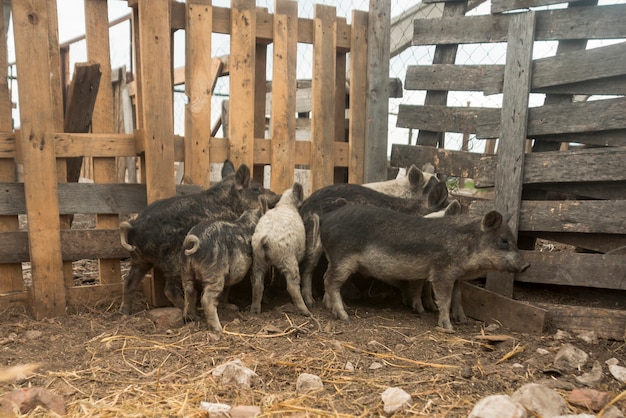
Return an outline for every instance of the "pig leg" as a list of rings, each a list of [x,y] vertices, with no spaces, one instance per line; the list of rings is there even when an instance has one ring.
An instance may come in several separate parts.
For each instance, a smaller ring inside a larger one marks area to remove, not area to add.
[[[411,307],[413,311],[418,312],[416,313],[421,314],[425,312],[424,308],[422,304],[422,300],[421,296],[424,285],[424,280],[416,280],[414,281],[410,281],[404,284],[402,291],[403,303]]]
[[[341,296],[340,291],[342,285],[350,276],[355,270],[350,268],[349,266],[343,266],[335,267],[335,264],[329,260],[328,268],[324,275],[324,281],[325,293],[323,301],[326,307],[340,320],[349,321],[349,317],[345,310]]]
[[[202,279],[203,287],[201,302],[205,315],[208,326],[213,331],[220,332],[223,330],[217,313],[218,299],[224,288],[224,283],[229,280],[223,274],[218,272],[217,276],[211,276],[209,279],[208,275]],[[212,277],[218,277],[215,279]]]
[[[461,282],[457,280],[454,285],[452,296],[452,303],[451,310],[452,320],[456,323],[467,323],[467,318],[464,312],[462,301]]]
[[[198,318],[196,309],[197,297],[197,293],[194,281],[193,273],[185,270],[183,273],[182,278],[184,295],[184,299],[183,318],[186,320],[197,320]]]
[[[438,327],[440,327],[446,332],[451,333],[455,332],[450,321],[450,308],[452,295],[454,284],[454,280],[448,280],[444,277],[440,277],[432,282],[432,287],[435,295],[435,299],[439,310]]]
[[[438,309],[433,299],[432,290],[432,285],[429,281],[425,281],[422,291],[421,297],[421,301],[425,309],[432,312],[436,312]]]
[[[321,257],[322,252],[321,248],[316,248],[309,252],[305,257],[302,264],[302,274],[301,278],[302,288],[302,295],[303,299],[308,307],[312,307],[314,304],[314,300],[312,294],[312,286],[313,274],[316,267]]]
[[[124,280],[122,302],[120,309],[121,312],[127,315],[131,314],[131,309],[132,303],[136,289],[145,275],[153,266],[149,263],[140,263],[132,260],[131,268]]]
[[[293,302],[301,313],[308,316],[312,315],[305,303],[301,294],[299,269],[297,260],[295,258],[291,258],[287,260],[286,259],[284,265],[280,269],[286,279],[287,289]]]
[[[164,273],[165,279],[164,292],[169,301],[176,307],[183,309],[185,304],[182,288],[180,287],[181,279],[176,277],[169,274]]]
[[[255,253],[253,262],[252,285],[252,299],[250,311],[257,314],[261,312],[261,305],[264,288],[264,279],[269,267],[264,260],[264,255]]]

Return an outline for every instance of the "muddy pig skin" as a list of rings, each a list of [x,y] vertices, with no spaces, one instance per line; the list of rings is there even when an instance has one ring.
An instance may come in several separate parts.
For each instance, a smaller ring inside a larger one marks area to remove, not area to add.
[[[329,263],[324,279],[325,290],[324,303],[338,319],[349,320],[340,293],[340,288],[350,275],[356,272],[385,281],[407,280],[412,281],[427,280],[431,282],[439,310],[438,326],[449,332],[454,332],[449,317],[453,287],[457,280],[481,277],[488,271],[494,270],[512,272],[525,271],[529,266],[520,255],[512,232],[499,212],[491,211],[482,217],[456,216],[437,218],[421,218],[378,207],[358,205],[348,205],[321,216],[319,226],[322,247]]]
[[[318,218],[321,214],[330,212],[341,206],[360,204],[387,208],[399,212],[410,214],[414,216],[421,216],[441,210],[449,204],[447,186],[433,177],[424,187],[423,194],[416,198],[405,198],[388,195],[357,184],[337,184],[321,188],[309,196],[303,203],[300,209],[300,214],[304,223],[306,234],[306,248],[305,255],[301,263],[300,270],[302,277],[302,296],[309,307],[313,305],[312,287],[313,273],[322,255],[322,249],[319,244],[318,223]]]
[[[183,251],[182,283],[184,292],[184,304],[183,315],[185,319],[198,320],[196,312],[197,294],[197,288],[202,289],[201,302],[209,328],[220,333],[222,329],[217,312],[218,298],[225,288],[240,282],[247,274],[252,264],[252,253],[251,240],[257,224],[262,214],[262,209],[246,210],[236,221],[202,222],[191,229],[184,240]]]
[[[203,221],[236,220],[245,210],[260,208],[260,202],[264,200],[271,207],[277,202],[278,196],[262,187],[250,177],[250,169],[244,164],[235,172],[231,161],[226,161],[222,173],[222,180],[216,183],[206,190],[198,193],[168,198],[156,201],[147,206],[134,220],[120,224],[120,235],[122,246],[131,252],[131,268],[124,281],[123,298],[120,311],[129,315],[135,291],[145,274],[152,268],[161,272],[165,281],[165,295],[176,306],[183,309],[184,303],[181,281],[181,248],[187,232],[195,225]]]

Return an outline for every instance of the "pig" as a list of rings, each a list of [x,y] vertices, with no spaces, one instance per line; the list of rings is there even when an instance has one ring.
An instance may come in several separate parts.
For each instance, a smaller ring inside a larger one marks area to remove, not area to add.
[[[306,236],[303,222],[298,210],[302,204],[304,198],[302,184],[295,182],[292,188],[285,191],[274,208],[268,211],[260,220],[252,238],[252,245],[254,258],[252,271],[253,283],[251,311],[255,313],[260,313],[264,286],[264,278],[270,267],[274,266],[285,277],[288,291],[294,304],[302,314],[310,316],[311,314],[304,301],[301,293],[300,282],[299,263],[304,256]]]
[[[415,216],[421,216],[440,210],[449,204],[447,187],[444,182],[440,182],[435,178],[431,178],[425,187],[423,194],[416,198],[404,198],[387,195],[358,184],[337,184],[324,187],[316,191],[304,201],[300,209],[300,214],[304,222],[306,234],[306,252],[301,264],[302,286],[302,293],[305,303],[310,307],[314,303],[312,292],[313,273],[323,253],[319,244],[318,223],[318,218],[320,214],[326,213],[344,205],[361,204],[371,205],[388,208],[400,212],[411,214]]]
[[[205,221],[196,225],[187,233],[182,246],[182,285],[184,292],[184,302],[183,317],[187,320],[196,320],[197,289],[202,289],[201,302],[208,326],[212,331],[221,332],[222,328],[217,312],[218,298],[226,287],[239,283],[248,273],[252,264],[252,249],[251,245],[253,233],[262,214],[262,209],[249,209],[234,221]]]
[[[235,173],[233,163],[227,160],[222,170],[223,179],[202,192],[158,200],[147,206],[135,219],[120,224],[120,237],[122,246],[130,252],[131,267],[124,281],[122,303],[119,311],[125,314],[130,314],[133,297],[137,287],[147,272],[152,268],[161,272],[164,278],[164,293],[173,305],[183,309],[184,301],[181,283],[181,248],[187,232],[195,225],[203,221],[236,220],[246,209],[260,208],[260,201],[264,200],[271,207],[276,203],[278,196],[269,190],[263,188],[250,177],[250,169],[245,165],[241,165]]]
[[[512,272],[521,272],[529,267],[518,251],[513,233],[498,211],[490,211],[482,217],[456,216],[430,219],[408,215],[384,208],[364,205],[346,205],[319,217],[319,230],[321,245],[329,263],[324,278],[324,304],[338,319],[349,320],[340,293],[341,286],[352,274],[357,272],[385,281],[420,281],[427,280],[431,282],[439,310],[438,327],[448,332],[454,332],[450,319],[450,308],[453,289],[456,281],[480,277],[493,270]]]
[[[414,198],[419,197],[423,194],[424,188],[429,182],[431,178],[435,177],[434,173],[429,173],[419,170],[414,164],[406,169],[406,174],[395,179],[384,181],[367,183],[362,185],[364,186],[383,193],[394,196],[406,198]]]

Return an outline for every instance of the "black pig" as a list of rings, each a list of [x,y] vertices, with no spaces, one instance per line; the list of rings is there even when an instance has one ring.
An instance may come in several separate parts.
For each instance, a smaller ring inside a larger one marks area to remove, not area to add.
[[[408,215],[384,208],[360,205],[348,205],[321,216],[319,222],[321,244],[329,263],[324,279],[325,290],[324,303],[339,319],[348,320],[340,293],[341,285],[355,272],[387,281],[408,280],[413,281],[430,280],[439,310],[438,326],[449,332],[454,332],[449,317],[453,287],[457,280],[481,277],[488,271],[495,270],[512,272],[523,271],[529,267],[518,251],[513,234],[499,212],[492,211],[481,217],[456,216],[430,219]]]

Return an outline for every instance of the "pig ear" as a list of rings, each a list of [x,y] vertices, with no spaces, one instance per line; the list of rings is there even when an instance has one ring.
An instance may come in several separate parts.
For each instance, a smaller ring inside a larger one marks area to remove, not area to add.
[[[260,206],[260,215],[261,215],[265,214],[268,210],[268,202],[266,198],[262,195],[258,197],[258,199]]]
[[[429,208],[439,209],[444,205],[448,198],[448,190],[445,182],[438,182],[438,180],[432,189],[428,194],[428,202]],[[433,177],[431,180],[435,178]]]
[[[238,186],[245,187],[247,188],[249,184],[250,178],[250,170],[248,166],[244,164],[242,164],[239,168],[236,173],[236,182]]]
[[[425,183],[425,179],[422,171],[418,169],[415,165],[411,165],[407,171],[406,177],[407,177],[411,186],[416,189],[423,186]]]
[[[501,214],[496,211],[491,211],[485,215],[482,220],[482,224],[481,229],[484,231],[497,229],[501,224],[503,219]]]
[[[230,160],[226,159],[224,162],[221,173],[222,179],[223,179],[228,176],[235,173],[235,169],[233,164]]]
[[[461,206],[458,200],[454,199],[446,208],[444,214],[444,216],[452,216],[460,213],[461,211]]]
[[[438,183],[440,183],[438,179],[434,176],[433,176],[429,178],[429,179],[424,185],[422,194],[424,195],[428,195],[434,188]]]
[[[298,204],[302,203],[304,197],[303,192],[303,188],[301,184],[297,182],[294,182],[292,190],[293,190],[293,195],[295,198]]]

